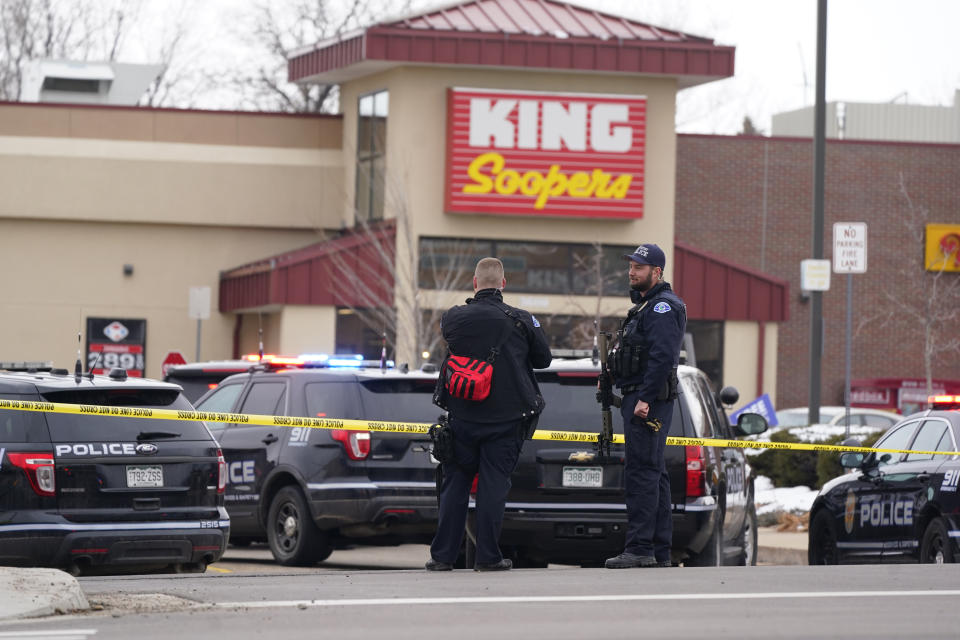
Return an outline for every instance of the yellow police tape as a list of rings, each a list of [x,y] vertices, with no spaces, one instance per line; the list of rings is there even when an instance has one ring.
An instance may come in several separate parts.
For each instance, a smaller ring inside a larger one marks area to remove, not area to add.
[[[280,416],[158,409],[8,400],[0,399],[0,410],[9,410],[73,414],[94,416],[170,420],[182,420],[269,426],[356,430],[426,435],[431,425],[422,423]],[[747,441],[709,438],[667,437],[667,445],[793,450],[878,453],[910,453],[924,455],[960,455],[960,452],[906,450],[805,443]],[[567,442],[597,442],[598,433],[570,431],[536,430],[531,439]],[[624,443],[624,435],[615,433],[611,442],[618,444]]]

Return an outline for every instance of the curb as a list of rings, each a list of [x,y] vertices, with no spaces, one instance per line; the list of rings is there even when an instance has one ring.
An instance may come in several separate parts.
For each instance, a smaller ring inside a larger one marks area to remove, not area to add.
[[[807,549],[760,546],[758,549],[758,563],[776,565],[808,565]]]
[[[58,569],[0,567],[0,620],[38,617],[89,609],[89,604],[85,595],[74,577]]]

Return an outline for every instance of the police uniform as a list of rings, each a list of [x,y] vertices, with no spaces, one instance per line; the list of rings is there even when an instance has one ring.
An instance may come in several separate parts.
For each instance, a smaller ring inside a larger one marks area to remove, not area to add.
[[[624,568],[634,566],[669,566],[672,534],[670,483],[664,460],[664,450],[673,415],[677,381],[676,370],[686,323],[686,306],[666,282],[660,281],[644,294],[636,290],[630,292],[634,305],[621,325],[619,343],[609,357],[613,377],[623,396],[621,408],[626,445],[625,480],[628,522],[624,553],[607,561],[607,568]],[[624,257],[642,264],[649,264],[663,268],[665,257],[657,245],[641,245],[635,252]],[[649,405],[648,415],[644,419],[634,415],[636,404],[642,400]]]
[[[466,304],[452,307],[441,318],[442,333],[451,354],[484,360],[502,339],[502,345],[493,365],[494,373],[489,396],[480,402],[456,398],[446,393],[441,381],[434,401],[449,412],[449,424],[454,434],[455,463],[444,463],[437,532],[431,545],[431,559],[426,568],[445,570],[455,562],[462,546],[469,501],[469,492],[475,475],[479,473],[476,501],[477,521],[476,568],[481,569],[510,569],[509,561],[503,559],[498,545],[506,497],[511,485],[510,477],[516,466],[527,429],[543,409],[544,403],[531,369],[548,367],[552,358],[548,342],[537,320],[526,311],[506,305],[499,289],[480,289]]]

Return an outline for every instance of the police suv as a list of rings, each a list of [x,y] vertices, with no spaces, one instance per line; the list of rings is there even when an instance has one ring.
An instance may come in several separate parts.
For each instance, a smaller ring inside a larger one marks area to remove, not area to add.
[[[960,456],[928,453],[907,453],[901,454],[848,452],[841,455],[841,464],[852,471],[823,485],[811,509],[808,549],[809,565],[878,562],[912,562],[935,563],[953,562],[960,558],[960,494]],[[875,443],[874,447],[922,452],[956,452],[960,443],[960,396],[930,398],[934,408],[906,417],[892,427]]]
[[[283,565],[309,565],[326,559],[336,547],[358,543],[373,544],[428,543],[433,537],[437,516],[434,471],[427,435],[236,424],[211,425],[227,460],[226,503],[232,525],[231,543],[241,545],[266,539],[276,560]],[[247,373],[229,376],[197,402],[198,410],[250,414],[434,423],[442,411],[431,403],[438,373],[374,367],[372,363],[349,357],[305,356],[293,358],[270,357]]]
[[[608,457],[599,455],[595,444],[532,440],[524,445],[507,500],[500,545],[517,566],[535,567],[553,563],[597,565],[623,551],[627,518],[624,500],[624,446],[614,444]],[[673,562],[689,566],[754,565],[757,557],[757,519],[754,501],[754,479],[742,449],[698,446],[666,446],[665,461],[670,476],[673,519]],[[599,432],[602,417],[596,399],[598,368],[591,360],[555,360],[550,368],[535,372],[546,404],[537,429]],[[730,425],[722,406],[737,402],[738,392],[730,386],[715,394],[704,372],[682,364],[678,369],[679,384],[670,436],[732,439],[765,431],[767,423],[758,414],[746,414],[740,425]],[[622,420],[614,414],[614,433],[622,433]]]
[[[0,408],[0,565],[63,567],[73,572],[160,569],[196,572],[222,557],[229,535],[229,519],[224,506],[226,467],[215,440],[203,422],[163,420],[51,412],[31,412]],[[128,378],[125,369],[112,369],[109,376],[71,374],[65,369],[0,371],[0,400],[96,405],[111,407],[193,410],[176,386],[143,379]]]

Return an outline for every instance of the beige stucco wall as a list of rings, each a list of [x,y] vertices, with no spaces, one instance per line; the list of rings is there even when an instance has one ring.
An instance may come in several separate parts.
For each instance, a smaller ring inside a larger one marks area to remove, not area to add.
[[[768,393],[774,407],[777,407],[777,397],[776,390],[777,386],[778,340],[778,334],[779,324],[770,322],[764,324],[765,330],[763,372],[763,388],[760,393]]]
[[[674,239],[675,133],[674,124],[676,85],[675,79],[595,74],[552,73],[498,69],[486,70],[416,67],[404,67],[345,83],[341,89],[341,108],[343,112],[344,166],[345,184],[354,185],[358,96],[383,89],[389,91],[389,113],[387,121],[387,217],[407,211],[412,222],[412,238],[423,235],[468,238],[510,239],[585,243],[597,241],[609,244],[636,244],[655,241],[667,253],[667,273],[671,272]],[[612,220],[448,214],[444,212],[446,151],[447,89],[451,87],[494,88],[512,90],[640,95],[647,97],[647,125],[644,217],[636,220]],[[565,296],[524,296],[543,303],[542,313],[579,313],[579,305]],[[398,360],[414,359],[414,346],[398,344]],[[625,312],[630,302],[626,300],[604,301],[604,306]],[[348,198],[344,207],[344,220],[352,224],[352,202]],[[398,245],[400,260],[408,248],[401,241]],[[398,296],[403,295],[404,283],[398,282]]]
[[[284,354],[319,353],[335,353],[336,308],[331,306],[316,306],[286,305],[280,313],[280,332],[279,351]]]
[[[196,355],[196,321],[187,317],[189,286],[210,286],[212,291],[212,317],[202,322],[202,359],[221,359],[233,356],[234,315],[217,312],[219,271],[317,242],[316,228],[338,228],[342,204],[329,201],[328,192],[342,183],[340,122],[339,118],[119,108],[0,104],[0,242],[4,264],[0,302],[0,360],[52,361],[71,370],[76,356],[76,336],[88,316],[147,319],[146,375],[159,377],[161,360],[168,350],[179,350],[191,361]],[[278,348],[280,329],[271,334],[270,347]],[[124,263],[134,266],[132,276],[123,276]]]
[[[0,217],[16,217],[83,220],[105,220],[284,228],[334,228],[340,225],[336,209],[318,206],[332,189],[343,182],[339,151],[174,143],[0,136]]]
[[[723,380],[724,386],[735,386],[741,394],[735,409],[751,401],[757,397],[757,373],[759,324],[755,322],[728,321],[724,322],[724,347]]]
[[[3,257],[2,284],[4,293],[0,301],[0,360],[53,360],[55,365],[72,369],[76,355],[78,330],[84,329],[87,316],[147,319],[147,376],[160,377],[160,362],[168,350],[179,350],[190,360],[194,360],[196,344],[196,321],[188,318],[188,291],[191,286],[211,286],[212,317],[202,322],[202,359],[220,359],[232,357],[233,315],[217,313],[219,271],[228,266],[304,245],[302,231],[107,223],[0,219]],[[124,263],[134,267],[132,276],[123,275]]]

